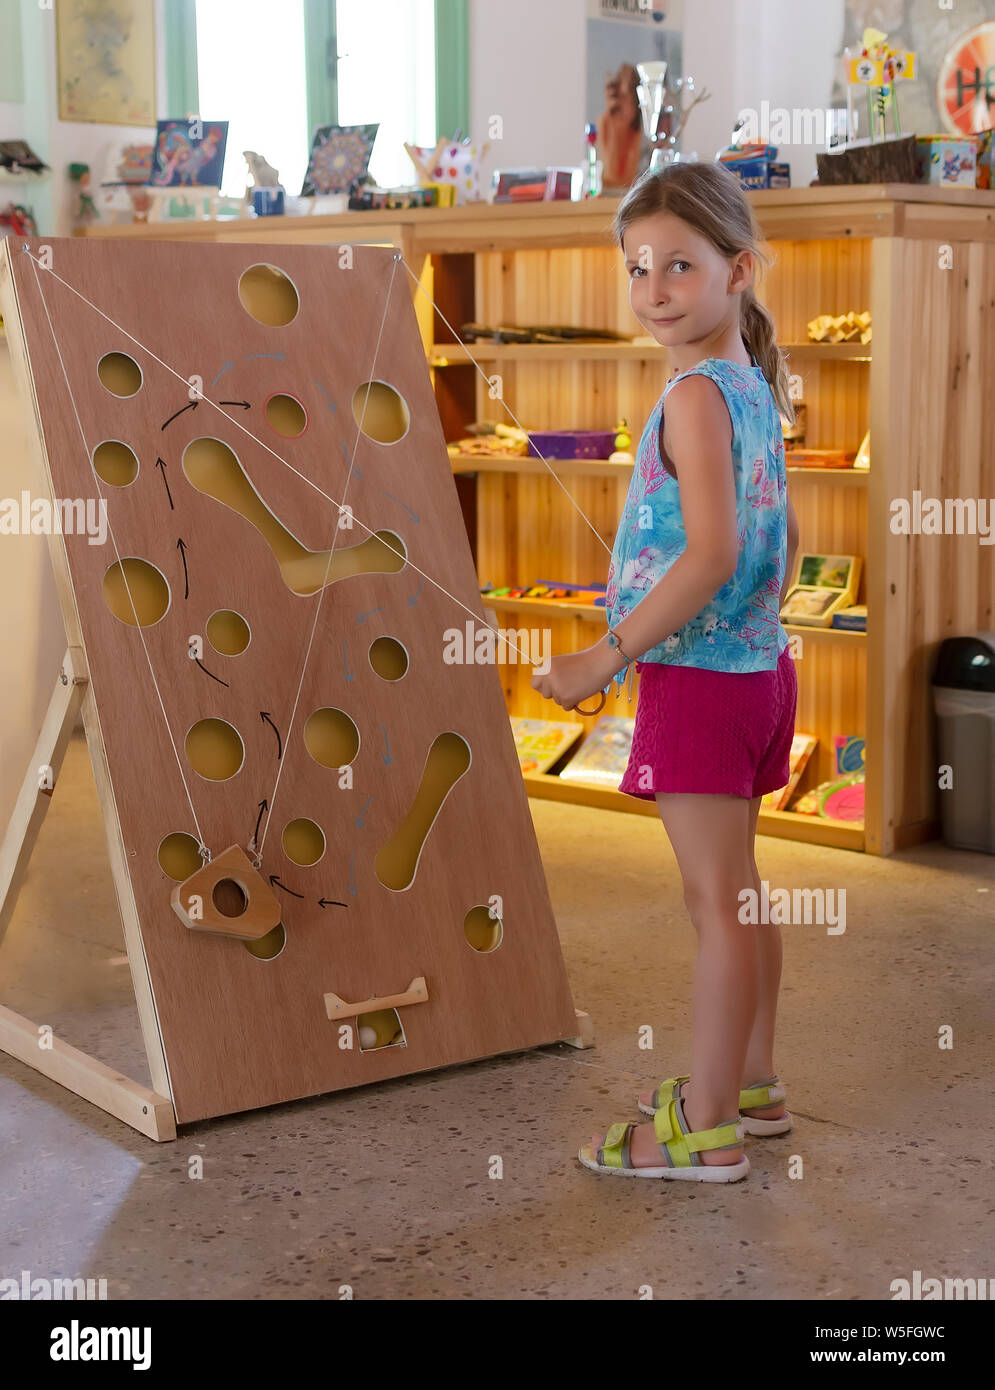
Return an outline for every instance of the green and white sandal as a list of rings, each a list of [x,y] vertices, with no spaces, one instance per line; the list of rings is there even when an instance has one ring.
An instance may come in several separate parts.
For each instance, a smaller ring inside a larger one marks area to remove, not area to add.
[[[741,1147],[744,1135],[742,1122],[737,1118],[705,1131],[689,1131],[679,1088],[675,1087],[668,1104],[658,1108],[654,1115],[654,1132],[666,1165],[632,1167],[630,1159],[630,1135],[636,1122],[619,1122],[610,1126],[595,1156],[590,1143],[583,1145],[578,1154],[579,1160],[586,1167],[598,1172],[642,1178],[678,1179],[720,1183],[733,1182],[746,1177],[750,1171],[750,1163],[745,1155],[737,1162],[721,1165],[705,1165],[699,1156],[700,1152]]]
[[[739,1100],[740,1111],[748,1109],[773,1109],[785,1101],[786,1091],[780,1084],[778,1076],[774,1076],[740,1091]],[[755,1136],[773,1136],[789,1132],[792,1127],[792,1117],[786,1109],[784,1115],[771,1119],[740,1114],[740,1119],[745,1133]],[[680,1084],[690,1080],[690,1076],[682,1076],[664,1080],[653,1094],[651,1107],[639,1101],[639,1111],[651,1116],[655,1115],[660,1105],[665,1103],[660,1097],[669,1098]]]

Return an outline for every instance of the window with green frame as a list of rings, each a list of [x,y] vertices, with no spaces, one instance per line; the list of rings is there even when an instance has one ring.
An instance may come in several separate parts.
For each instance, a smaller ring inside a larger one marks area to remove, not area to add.
[[[434,0],[434,31],[436,137],[469,132],[469,0]],[[306,103],[309,135],[318,124],[338,123],[339,105],[336,0],[302,0],[304,16]],[[197,49],[196,0],[163,0],[166,46],[167,111],[163,114],[172,117],[200,114]],[[224,119],[224,112],[213,114],[212,119]],[[265,77],[260,78],[260,88],[265,91]]]

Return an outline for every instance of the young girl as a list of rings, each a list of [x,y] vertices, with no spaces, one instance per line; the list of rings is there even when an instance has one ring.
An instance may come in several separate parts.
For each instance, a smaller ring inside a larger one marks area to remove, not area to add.
[[[644,430],[613,551],[607,586],[608,635],[586,651],[557,657],[532,686],[570,710],[635,661],[640,678],[632,749],[620,791],[656,802],[682,875],[684,899],[698,936],[692,1011],[691,1075],[667,1079],[638,1098],[653,1124],[615,1123],[579,1151],[580,1161],[599,1173],[731,1182],[749,1174],[742,1135],[784,1133],[792,1125],[773,1066],[773,1042],[782,953],[779,926],[740,921],[744,888],[762,898],[754,845],[760,797],[787,783],[798,686],[779,612],[799,539],[795,517],[787,495],[781,414],[793,420],[787,375],[770,316],[753,295],[759,229],[737,179],[720,165],[691,162],[648,173],[632,187],[618,208],[614,231],[630,277],[630,303],[637,318],[669,354],[674,371]]]

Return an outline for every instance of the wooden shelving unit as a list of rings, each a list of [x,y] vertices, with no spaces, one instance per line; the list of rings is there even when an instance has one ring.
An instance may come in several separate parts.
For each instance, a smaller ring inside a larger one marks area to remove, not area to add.
[[[762,832],[885,855],[939,833],[930,677],[941,638],[995,628],[995,549],[967,535],[905,537],[892,531],[893,501],[913,496],[995,497],[995,337],[988,324],[995,297],[995,191],[872,184],[749,193],[776,262],[759,288],[805,390],[808,448],[856,448],[870,426],[871,470],[789,469],[789,485],[806,551],[861,554],[865,562],[862,593],[870,615],[867,635],[808,628],[787,630],[800,640],[798,728],[817,734],[820,743],[801,785],[810,786],[833,775],[833,734],[859,734],[867,739],[866,812],[864,827],[783,813],[761,816]],[[460,324],[581,324],[637,338],[644,331],[629,309],[627,278],[609,233],[618,201],[609,197],[576,204],[489,205],[367,213],[86,229],[83,234],[267,243],[276,264],[280,242],[394,244],[404,254],[446,440],[459,439],[472,419],[509,419],[501,400],[528,429],[609,428],[623,415],[635,442],[669,375],[664,350],[639,344],[460,344]],[[542,578],[602,584],[632,468],[603,461],[551,462],[555,478],[542,460],[469,458],[452,460],[481,586],[523,584]],[[592,645],[605,611],[533,600],[491,600],[481,606],[549,623],[554,653]],[[602,788],[528,775],[529,795],[567,798],[637,814],[656,814],[655,805]],[[850,309],[872,311],[872,344],[819,345],[804,341],[811,317]],[[550,718],[551,707],[531,689],[531,669],[509,663],[500,669],[510,713]],[[634,714],[624,695],[609,700],[605,713]]]
[[[434,368],[461,366],[471,359],[462,353],[465,347],[477,362],[512,361],[543,365],[555,362],[570,363],[636,361],[660,361],[661,351],[659,345],[622,344],[596,341],[561,344],[513,344],[480,340],[467,344],[437,343],[429,348],[429,365]],[[872,344],[844,343],[830,345],[811,342],[781,344],[790,361],[870,362]]]

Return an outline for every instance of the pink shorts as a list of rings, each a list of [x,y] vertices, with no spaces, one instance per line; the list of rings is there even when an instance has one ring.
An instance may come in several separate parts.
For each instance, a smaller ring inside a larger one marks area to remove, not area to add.
[[[640,677],[636,717],[630,758],[618,790],[651,801],[657,793],[723,794],[750,799],[781,788],[789,781],[789,753],[794,732],[798,682],[788,648],[781,653],[776,670],[732,673],[651,662],[635,664]]]

